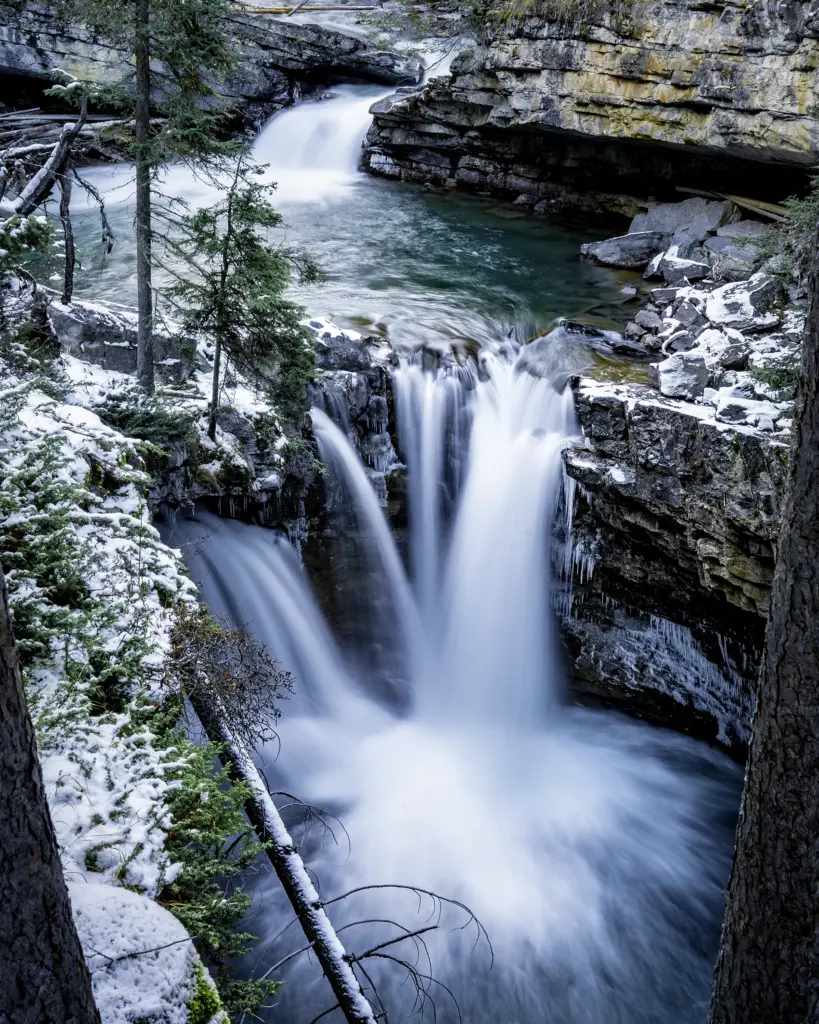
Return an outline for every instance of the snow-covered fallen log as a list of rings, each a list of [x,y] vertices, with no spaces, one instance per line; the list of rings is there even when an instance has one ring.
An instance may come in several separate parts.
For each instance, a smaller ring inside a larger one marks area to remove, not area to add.
[[[226,744],[231,762],[229,769],[234,776],[247,784],[253,792],[252,801],[246,805],[246,811],[260,838],[268,843],[267,854],[302,928],[308,943],[319,962],[341,1010],[349,1024],[376,1024],[376,1016],[356,977],[351,961],[330,920],[260,773],[248,752],[232,734],[229,728],[206,708],[194,706],[211,739]]]

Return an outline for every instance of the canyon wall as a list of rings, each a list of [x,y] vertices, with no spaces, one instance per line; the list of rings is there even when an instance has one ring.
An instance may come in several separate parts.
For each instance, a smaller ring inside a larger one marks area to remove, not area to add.
[[[490,28],[483,44],[456,57],[449,78],[435,78],[420,91],[404,90],[374,107],[374,124],[367,141],[365,165],[372,173],[533,199],[558,206],[594,192],[600,206],[633,211],[629,198],[670,197],[677,185],[778,200],[794,191],[817,162],[819,123],[815,86],[819,55],[819,3],[790,0],[667,0],[647,4],[638,0],[581,4],[584,14],[573,19],[532,16]]]

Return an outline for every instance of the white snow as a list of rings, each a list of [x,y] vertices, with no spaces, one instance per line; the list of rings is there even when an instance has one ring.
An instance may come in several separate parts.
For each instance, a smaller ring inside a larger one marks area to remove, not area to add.
[[[149,1021],[153,1024],[188,1024],[188,1005],[198,989],[200,962],[188,933],[175,917],[152,900],[126,889],[72,882],[69,887],[73,915],[91,974],[94,996],[103,1024],[133,1024],[138,1021]],[[213,984],[205,973],[205,984]]]

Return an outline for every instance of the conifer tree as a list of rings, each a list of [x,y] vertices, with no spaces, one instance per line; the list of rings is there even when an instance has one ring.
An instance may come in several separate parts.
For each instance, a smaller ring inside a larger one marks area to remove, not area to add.
[[[176,281],[167,293],[186,332],[211,339],[214,346],[213,382],[208,431],[210,438],[215,437],[223,356],[228,355],[235,366],[268,387],[281,415],[294,419],[303,407],[306,385],[312,374],[315,357],[309,332],[303,325],[305,310],[282,296],[294,270],[302,280],[317,280],[321,275],[313,260],[302,252],[275,243],[270,233],[281,224],[281,217],[269,201],[276,186],[259,180],[265,169],[248,163],[248,155],[242,152],[231,166],[224,198],[214,205],[172,220],[164,241],[171,259],[164,267]]]
[[[174,158],[199,158],[221,150],[220,130],[230,113],[213,89],[213,78],[225,75],[233,66],[235,58],[225,20],[235,7],[230,0],[124,0],[115,4],[107,0],[64,0],[60,10],[64,18],[83,22],[120,49],[132,55],[130,71],[109,91],[109,99],[116,101],[134,125],[133,148],[136,178],[136,206],[135,223],[137,258],[138,354],[138,377],[145,390],[151,393],[154,383],[152,330],[153,314],[152,263],[152,201],[155,191],[154,171],[164,161]]]

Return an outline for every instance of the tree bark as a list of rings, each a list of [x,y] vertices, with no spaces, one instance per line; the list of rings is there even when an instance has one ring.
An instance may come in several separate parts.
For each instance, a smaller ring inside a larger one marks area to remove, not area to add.
[[[796,403],[788,493],[784,510],[754,725],[710,1013],[709,1024],[815,1024],[819,1019],[819,238],[817,234],[809,292],[810,303]]]
[[[0,821],[0,951],[0,1020],[12,1024],[101,1024],[92,993],[91,983],[75,927],[37,757],[33,727],[25,700],[9,610],[5,578],[0,569]]]
[[[218,335],[215,341],[211,406],[209,411],[208,430],[208,435],[211,440],[215,440],[219,399],[219,386],[221,355],[221,339]]]
[[[73,295],[74,275],[76,260],[76,250],[70,213],[70,204],[72,188],[72,184],[67,167],[60,179],[61,196],[60,201],[60,216],[63,228],[65,248],[64,265],[64,286],[61,301],[63,305],[70,305]]]
[[[152,262],[150,118],[151,73],[150,68],[150,0],[135,0],[135,46],[134,51],[136,75],[135,135],[136,147],[136,206],[135,223],[137,262],[137,298],[138,320],[137,345],[137,376],[142,387],[151,394],[154,389],[154,367],[152,326],[153,312],[153,301],[151,275]]]

